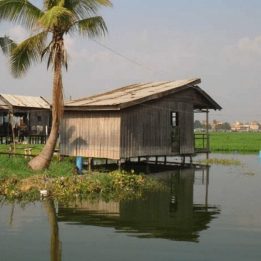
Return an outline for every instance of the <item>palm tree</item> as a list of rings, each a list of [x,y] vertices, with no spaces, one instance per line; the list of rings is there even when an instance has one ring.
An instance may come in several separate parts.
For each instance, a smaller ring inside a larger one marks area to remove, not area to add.
[[[18,44],[11,51],[10,57],[11,71],[15,77],[19,77],[25,74],[28,69],[33,63],[41,61],[46,57],[47,63],[47,69],[52,64],[53,76],[52,103],[52,123],[50,135],[41,153],[29,162],[29,166],[34,170],[40,170],[48,167],[50,163],[57,141],[60,123],[63,111],[63,95],[62,72],[63,67],[67,68],[67,53],[64,44],[64,34],[70,34],[77,33],[91,37],[103,35],[107,32],[107,27],[102,17],[96,15],[99,8],[103,6],[112,6],[110,0],[44,0],[42,10],[26,0],[0,0],[0,20],[7,20],[24,25],[29,29],[32,34],[30,37]]]

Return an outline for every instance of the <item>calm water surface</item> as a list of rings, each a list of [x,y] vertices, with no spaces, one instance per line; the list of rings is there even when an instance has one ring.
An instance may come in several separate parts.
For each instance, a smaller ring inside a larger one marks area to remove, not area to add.
[[[213,166],[209,169],[209,173],[205,170],[186,169],[157,174],[156,177],[163,177],[168,186],[168,190],[161,193],[148,193],[143,200],[132,200],[117,202],[76,202],[67,207],[56,202],[45,201],[24,205],[2,203],[0,207],[0,261],[13,260],[26,261],[35,260],[125,260],[261,260],[261,161],[257,155],[228,155],[214,154],[210,157],[239,159],[243,164],[242,166]]]

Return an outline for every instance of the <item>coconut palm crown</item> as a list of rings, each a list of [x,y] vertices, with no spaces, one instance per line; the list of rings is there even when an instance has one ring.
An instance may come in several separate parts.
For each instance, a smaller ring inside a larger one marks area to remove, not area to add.
[[[46,144],[40,154],[29,162],[29,166],[33,169],[37,170],[45,168],[49,166],[58,137],[59,127],[63,109],[63,95],[62,72],[62,67],[67,68],[67,53],[64,44],[64,35],[78,33],[84,36],[94,37],[104,35],[107,31],[106,25],[102,17],[96,15],[100,7],[105,6],[111,6],[110,0],[44,0],[42,10],[27,0],[0,0],[0,20],[5,20],[25,26],[30,31],[31,35],[21,43],[15,44],[7,37],[0,37],[0,45],[3,51],[10,55],[10,65],[12,74],[16,77],[23,76],[32,64],[46,59],[48,68],[52,65],[53,75],[52,108],[52,125],[50,134]]]

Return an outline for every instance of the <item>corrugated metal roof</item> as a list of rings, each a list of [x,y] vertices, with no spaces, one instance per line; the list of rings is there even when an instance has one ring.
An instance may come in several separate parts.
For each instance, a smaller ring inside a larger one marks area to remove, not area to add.
[[[1,99],[0,100],[0,109],[4,109],[4,110],[8,109],[8,107],[5,102]]]
[[[137,101],[157,95],[186,86],[200,83],[200,79],[196,79],[186,80],[173,81],[163,82],[158,82],[143,84],[137,84],[131,85],[108,92],[102,94],[80,99],[71,101],[66,103],[66,107],[69,106],[84,106],[82,107],[89,106],[119,106],[124,104],[133,102]]]
[[[50,109],[50,104],[42,97],[25,96],[17,95],[4,94],[0,94],[0,99],[1,97],[2,101],[6,103],[6,105],[10,105],[14,107],[22,107],[31,108],[46,109]]]

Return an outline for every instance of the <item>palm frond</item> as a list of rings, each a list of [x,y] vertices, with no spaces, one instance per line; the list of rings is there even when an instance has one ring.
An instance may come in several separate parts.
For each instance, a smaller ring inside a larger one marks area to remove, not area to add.
[[[53,31],[54,28],[57,28],[57,30],[64,31],[68,30],[73,23],[74,19],[74,15],[67,9],[63,7],[59,6],[55,6],[48,10],[46,11],[39,21],[42,27],[43,27],[47,30],[49,30]]]
[[[31,29],[32,28],[36,25],[39,18],[42,14],[42,11],[28,1],[24,0],[1,0],[0,3],[0,20],[9,20],[9,21],[21,24]]]
[[[75,24],[71,29],[69,32],[71,31],[72,32],[76,30],[82,35],[87,35],[90,37],[95,37],[101,35],[105,35],[107,31],[107,28],[105,22],[101,16],[94,16],[96,17],[92,17],[78,21]]]
[[[89,17],[96,14],[100,6],[112,6],[112,3],[108,0],[63,0],[64,2],[64,7],[73,12],[78,19],[79,20],[86,18],[86,16]]]
[[[17,46],[16,43],[7,36],[3,36],[5,37],[0,37],[0,46],[4,54],[6,55],[10,54],[13,49]]]
[[[25,74],[28,68],[34,63],[39,61],[41,57],[41,54],[44,49],[44,45],[47,37],[47,33],[46,32],[42,32],[40,33],[35,35],[25,40],[19,44],[12,50],[11,55],[11,70],[13,74],[15,77],[19,77]]]

